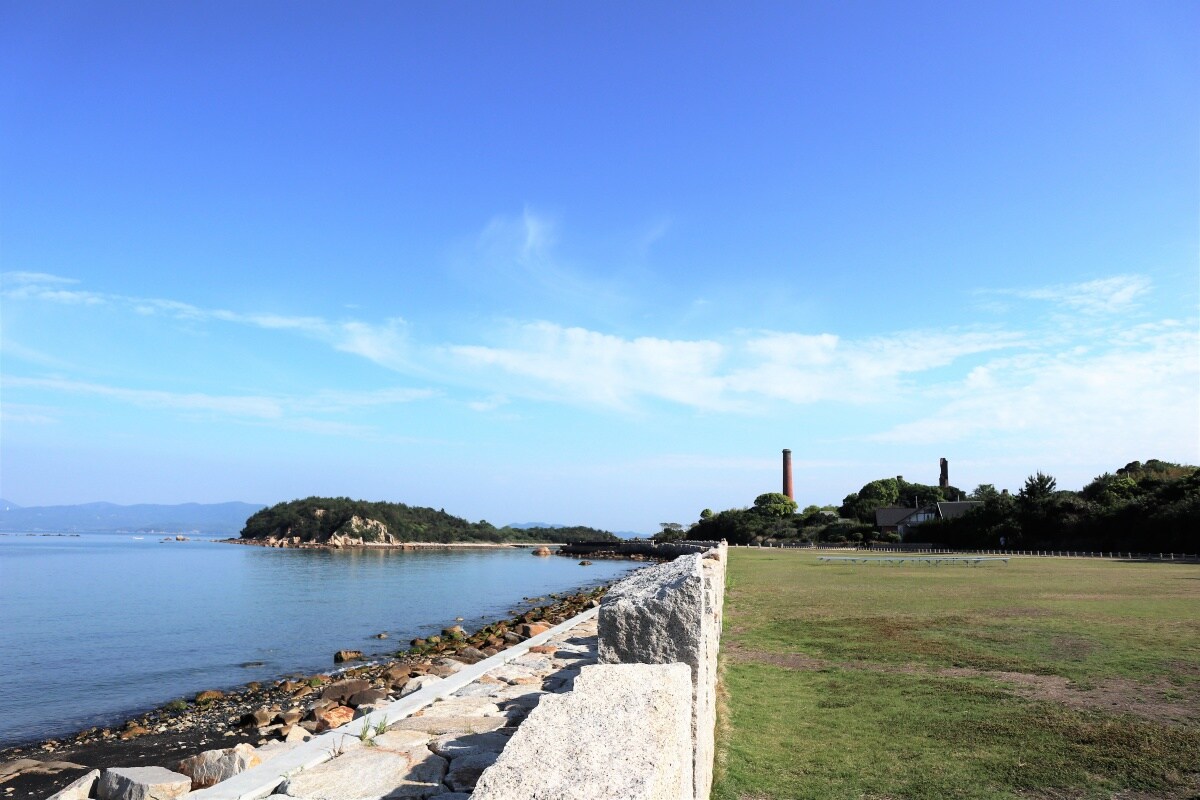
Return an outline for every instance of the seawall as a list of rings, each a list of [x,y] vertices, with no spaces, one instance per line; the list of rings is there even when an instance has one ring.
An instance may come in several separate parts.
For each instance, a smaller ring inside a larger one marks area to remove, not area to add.
[[[584,667],[571,692],[542,703],[532,712],[493,765],[483,773],[472,797],[476,800],[528,800],[532,798],[652,800],[708,800],[712,784],[718,651],[722,618],[727,548],[723,543],[677,543],[670,546],[682,552],[675,560],[641,570],[612,587],[599,608],[597,642],[600,664]],[[548,747],[566,757],[547,760]],[[629,752],[641,757],[631,763]]]

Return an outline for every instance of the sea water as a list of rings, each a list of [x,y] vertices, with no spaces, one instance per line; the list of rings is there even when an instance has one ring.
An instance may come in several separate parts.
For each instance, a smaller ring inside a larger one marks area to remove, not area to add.
[[[163,543],[161,535],[85,534],[74,536],[0,534],[0,747],[62,735],[90,727],[116,724],[129,716],[209,688],[223,689],[291,674],[332,670],[337,649],[362,650],[367,658],[387,656],[417,637],[432,635],[457,621],[469,631],[533,605],[551,602],[547,595],[598,585],[617,578],[640,564],[603,560],[585,568],[569,557],[534,558],[528,549],[382,550],[295,550],[219,543],[209,536]]]

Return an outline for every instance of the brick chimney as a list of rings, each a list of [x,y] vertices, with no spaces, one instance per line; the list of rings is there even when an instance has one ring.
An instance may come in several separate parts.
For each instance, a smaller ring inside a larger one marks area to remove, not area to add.
[[[782,453],[783,483],[782,493],[786,495],[789,499],[795,500],[793,486],[792,468],[791,453],[790,449],[783,449]]]
[[[939,487],[945,489],[949,487],[948,467],[948,463],[947,459],[943,457],[944,458],[940,458],[940,468]]]

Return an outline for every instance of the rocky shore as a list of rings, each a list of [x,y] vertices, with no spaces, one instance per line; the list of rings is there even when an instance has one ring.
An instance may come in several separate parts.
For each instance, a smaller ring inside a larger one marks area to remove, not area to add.
[[[241,744],[269,748],[272,742],[293,741],[333,728],[372,711],[377,705],[418,690],[422,686],[538,634],[599,603],[608,586],[576,594],[549,597],[550,602],[468,633],[456,624],[438,634],[413,641],[391,660],[312,675],[294,675],[267,683],[253,682],[232,691],[207,690],[128,720],[123,725],[85,730],[72,736],[0,750],[0,798],[46,798],[90,770],[113,767],[164,766],[173,769],[184,759],[215,749],[229,749]],[[48,698],[48,713],[55,713],[52,698]]]

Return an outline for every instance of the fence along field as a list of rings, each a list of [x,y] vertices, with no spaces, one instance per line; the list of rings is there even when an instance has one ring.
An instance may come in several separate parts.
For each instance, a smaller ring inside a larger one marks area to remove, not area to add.
[[[731,548],[723,648],[726,697],[716,798],[1034,798],[1193,797],[1200,788],[1200,565],[1092,559],[1012,558],[1009,564],[980,569],[939,569],[905,564],[878,570],[820,565],[813,551],[783,549]]]

